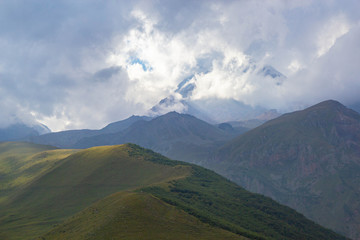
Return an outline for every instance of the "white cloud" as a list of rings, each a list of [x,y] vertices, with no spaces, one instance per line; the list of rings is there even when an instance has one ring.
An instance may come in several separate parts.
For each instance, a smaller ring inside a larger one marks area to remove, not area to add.
[[[336,43],[337,39],[346,34],[350,29],[350,25],[347,20],[345,16],[343,14],[336,16],[328,20],[323,24],[322,25],[319,33],[318,34],[316,41],[317,49],[317,57],[320,57],[330,50],[330,48]]]
[[[296,59],[295,59],[291,61],[287,68],[289,69],[292,74],[296,73],[297,72],[301,69],[303,68],[300,62]]]

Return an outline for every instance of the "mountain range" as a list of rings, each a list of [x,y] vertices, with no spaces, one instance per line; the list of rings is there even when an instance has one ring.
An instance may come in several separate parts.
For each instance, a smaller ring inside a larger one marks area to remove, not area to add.
[[[30,138],[29,140],[34,143],[51,145],[62,148],[86,148],[96,146],[123,144],[128,142],[137,144],[143,147],[148,148],[174,159],[197,163],[208,159],[212,152],[218,147],[239,134],[247,130],[245,127],[237,127],[233,128],[230,124],[220,124],[219,126],[213,125],[187,114],[180,114],[175,112],[171,112],[164,115],[151,119],[144,117],[133,116],[128,119],[111,124],[100,130],[74,130],[47,134]]]
[[[0,169],[1,173],[0,184],[0,239],[70,239],[287,239],[347,239],[316,224],[295,211],[261,195],[251,193],[212,171],[190,164],[172,160],[133,144],[97,147],[83,150],[74,150],[58,149],[48,146],[17,142],[0,143]]]
[[[120,132],[127,128],[137,121],[146,121],[151,119],[150,117],[140,116],[132,116],[124,120],[115,122],[114,122],[99,130],[91,130],[87,129],[77,130],[72,130],[50,133],[39,136],[31,136],[21,140],[26,140],[32,142],[40,144],[45,144],[55,146],[61,148],[74,148],[75,144],[82,139],[100,135]]]
[[[100,130],[78,130],[53,133],[32,137],[28,139],[36,143],[46,144],[64,148],[85,148],[96,146],[121,144],[129,142],[135,143],[163,154],[171,158],[201,165],[211,169],[251,191],[263,194],[295,209],[314,221],[322,225],[354,239],[359,239],[359,212],[360,152],[360,120],[359,113],[347,108],[338,102],[330,100],[318,104],[304,110],[285,114],[261,125],[261,120],[231,122],[214,125],[187,114],[172,112],[153,118],[132,116],[128,119],[111,124]]]

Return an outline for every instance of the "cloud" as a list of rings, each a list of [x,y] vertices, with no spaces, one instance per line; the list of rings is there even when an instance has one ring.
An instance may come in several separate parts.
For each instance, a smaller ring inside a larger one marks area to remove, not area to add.
[[[293,82],[289,88],[290,92],[295,92],[296,87],[297,93],[292,99],[299,102],[311,104],[326,99],[336,99],[346,104],[350,105],[359,101],[359,94],[360,89],[359,74],[360,48],[355,45],[360,41],[360,22],[350,28],[347,33],[337,39],[333,46],[325,53],[318,58],[312,61],[311,67],[305,69],[294,76],[292,80]],[[309,96],[307,100],[304,96]]]
[[[107,81],[113,77],[113,76],[117,74],[121,71],[121,67],[115,66],[111,66],[113,67],[107,67],[109,68],[102,69],[98,71],[94,74],[94,80],[97,81]]]
[[[339,38],[345,34],[349,31],[350,27],[345,16],[344,15],[340,15],[328,20],[327,22],[323,24],[323,28],[320,31],[317,37],[317,42],[316,42],[318,50],[317,51],[317,57],[320,57],[330,50],[329,49],[336,43],[336,42],[338,38]]]
[[[0,1],[0,83],[2,124],[6,125],[21,118],[41,121],[54,130],[77,128],[99,128],[110,122],[119,120],[134,114],[144,114],[162,99],[175,93],[178,83],[192,76],[197,83],[192,96],[194,100],[215,98],[226,99],[235,99],[251,105],[280,109],[284,111],[295,109],[328,98],[335,98],[346,103],[360,101],[358,95],[359,57],[359,1],[353,0],[345,1],[288,1],[284,0],[266,1],[253,1],[233,0],[224,2],[218,1],[105,1],[71,1],[19,0],[15,1]],[[280,84],[257,73],[265,65],[271,65],[288,77]]]

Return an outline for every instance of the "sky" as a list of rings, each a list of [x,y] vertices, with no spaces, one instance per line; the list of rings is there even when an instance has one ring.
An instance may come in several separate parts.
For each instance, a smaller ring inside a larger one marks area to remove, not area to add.
[[[283,112],[301,108],[328,99],[334,99],[346,104],[360,103],[360,0],[229,0],[223,1],[201,0],[142,0],[135,1],[113,0],[60,0],[56,1],[40,0],[0,0],[0,128],[20,120],[25,123],[41,122],[54,131],[88,128],[96,129],[133,115],[144,115],[162,99],[174,93],[179,83],[190,76],[196,80],[196,88],[190,98],[194,100],[201,99],[234,99],[250,105],[279,110]],[[253,73],[244,73],[248,67],[270,65],[287,77],[279,86],[269,79]]]

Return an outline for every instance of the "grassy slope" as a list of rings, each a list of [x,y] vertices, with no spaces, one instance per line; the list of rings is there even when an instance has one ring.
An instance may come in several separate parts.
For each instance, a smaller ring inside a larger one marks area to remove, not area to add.
[[[94,204],[90,207],[69,219],[62,224],[43,236],[43,239],[49,240],[76,239],[86,239],[90,240],[94,239],[122,239],[126,240],[151,239],[204,239],[208,240],[227,239],[246,239],[240,236],[222,229],[213,227],[200,221],[195,217],[188,214],[181,210],[158,199],[150,194],[130,192],[121,192],[112,195]]]
[[[0,144],[0,204],[6,201],[23,188],[50,169],[55,166],[55,163],[60,160],[75,152],[75,150],[65,150],[55,149],[54,147],[20,142],[5,142]]]
[[[0,233],[6,233],[6,239],[25,239],[30,236],[36,237],[56,224],[88,206],[94,202],[116,192],[167,181],[173,179],[186,176],[189,171],[188,167],[181,166],[177,167],[173,167],[157,164],[144,160],[145,156],[130,156],[131,149],[126,145],[114,146],[99,147],[81,151],[71,155],[58,163],[57,167],[39,177],[28,186],[17,193],[16,197],[0,206]]]
[[[344,239],[344,238],[315,224],[293,210],[287,207],[282,206],[270,199],[256,194],[251,193],[211,171],[192,165],[184,165],[191,166],[192,172],[191,176],[184,178],[173,180],[168,184],[155,185],[135,190],[143,197],[151,199],[155,197],[169,204],[176,206],[191,215],[212,226],[243,236],[253,239]],[[96,210],[100,210],[99,205],[108,206],[106,202],[101,201],[95,206],[80,214],[80,216],[60,226],[47,235],[64,239],[68,236],[75,236],[80,232],[83,234],[91,234],[92,239],[101,239],[102,233],[84,228],[91,225],[99,226],[96,220],[87,220],[91,212],[97,214]],[[137,231],[144,231],[144,234],[152,234],[153,223],[144,229],[136,225],[142,225],[142,220],[134,218],[135,225],[129,224],[129,233],[121,236],[125,239],[134,239],[132,234]],[[175,166],[183,163],[166,159],[162,157],[147,159],[164,165]],[[132,156],[141,156],[152,152],[133,145],[129,145],[133,147]],[[151,216],[152,223],[167,221],[164,219],[159,219],[145,211],[145,218]],[[129,205],[119,202],[118,205],[111,205],[110,208],[114,207],[117,209],[125,208]],[[100,226],[105,225],[104,220],[104,216],[105,212],[101,213],[97,221],[103,222]],[[116,222],[112,216],[109,226],[113,225],[121,228]],[[142,205],[135,205],[134,209],[142,208]],[[74,229],[74,225],[78,226],[80,222],[80,229]],[[150,195],[142,195],[147,192]],[[119,216],[125,216],[122,212]],[[177,235],[171,235],[170,239]],[[162,206],[164,203],[157,202]],[[142,236],[137,235],[140,240]],[[112,199],[116,199],[115,195]],[[133,195],[139,197],[140,195]]]

